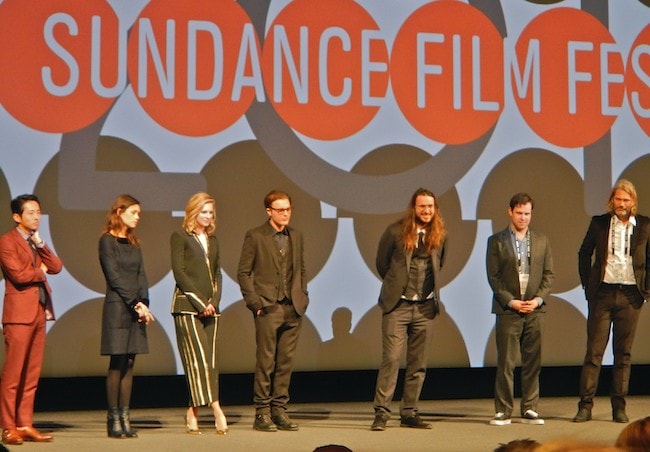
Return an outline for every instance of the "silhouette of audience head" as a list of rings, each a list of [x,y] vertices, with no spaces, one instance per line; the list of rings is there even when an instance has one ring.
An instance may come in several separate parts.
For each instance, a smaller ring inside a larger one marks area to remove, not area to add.
[[[331,445],[328,445],[320,446],[314,449],[314,452],[352,452],[352,450],[345,446],[341,445],[329,444]]]
[[[517,439],[501,445],[495,449],[494,452],[523,452],[534,451],[541,444],[536,441],[531,439]]]
[[[350,309],[345,307],[339,307],[333,311],[331,318],[332,323],[333,337],[340,337],[345,336],[350,333],[352,326],[352,313]]]
[[[620,433],[616,441],[616,446],[628,451],[646,451],[650,450],[650,416],[636,420],[626,426]]]

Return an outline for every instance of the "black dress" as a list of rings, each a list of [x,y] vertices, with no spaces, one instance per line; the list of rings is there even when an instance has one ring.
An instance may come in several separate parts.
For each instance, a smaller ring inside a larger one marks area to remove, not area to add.
[[[130,244],[127,239],[105,234],[99,240],[99,259],[106,281],[107,286],[102,316],[101,355],[135,354],[148,353],[148,347],[145,324],[139,322],[134,307],[140,301],[149,306],[148,287],[142,259],[141,248]]]

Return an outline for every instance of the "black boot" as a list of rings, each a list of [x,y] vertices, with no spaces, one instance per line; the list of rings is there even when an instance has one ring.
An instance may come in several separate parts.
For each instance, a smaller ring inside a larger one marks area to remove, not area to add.
[[[124,407],[119,407],[119,418],[121,425],[122,430],[127,438],[134,438],[138,437],[137,433],[131,429],[129,407],[128,406]]]
[[[113,438],[123,438],[124,434],[120,420],[117,407],[112,407],[108,409],[107,418],[107,431],[108,437]]]

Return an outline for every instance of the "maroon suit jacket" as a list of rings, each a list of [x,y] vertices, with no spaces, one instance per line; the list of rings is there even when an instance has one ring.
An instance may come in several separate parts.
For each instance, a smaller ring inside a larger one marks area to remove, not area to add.
[[[40,268],[41,263],[45,263],[49,274],[55,274],[60,272],[62,268],[62,261],[46,246],[37,249],[36,260],[30,246],[16,228],[0,237],[0,264],[5,280],[5,291],[2,318],[2,324],[13,323],[28,324],[34,321],[39,311],[39,292],[38,283],[43,283],[48,295],[46,305],[46,316],[48,320],[54,320],[51,292],[45,273]]]

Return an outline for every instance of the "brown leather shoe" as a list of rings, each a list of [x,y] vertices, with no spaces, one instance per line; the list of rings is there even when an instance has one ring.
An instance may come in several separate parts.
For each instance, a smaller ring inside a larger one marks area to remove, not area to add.
[[[24,441],[39,442],[50,442],[54,439],[52,435],[43,434],[34,428],[30,426],[26,427],[18,427],[17,431]]]
[[[6,445],[22,445],[23,441],[22,437],[16,429],[6,429],[2,431],[2,443]]]

